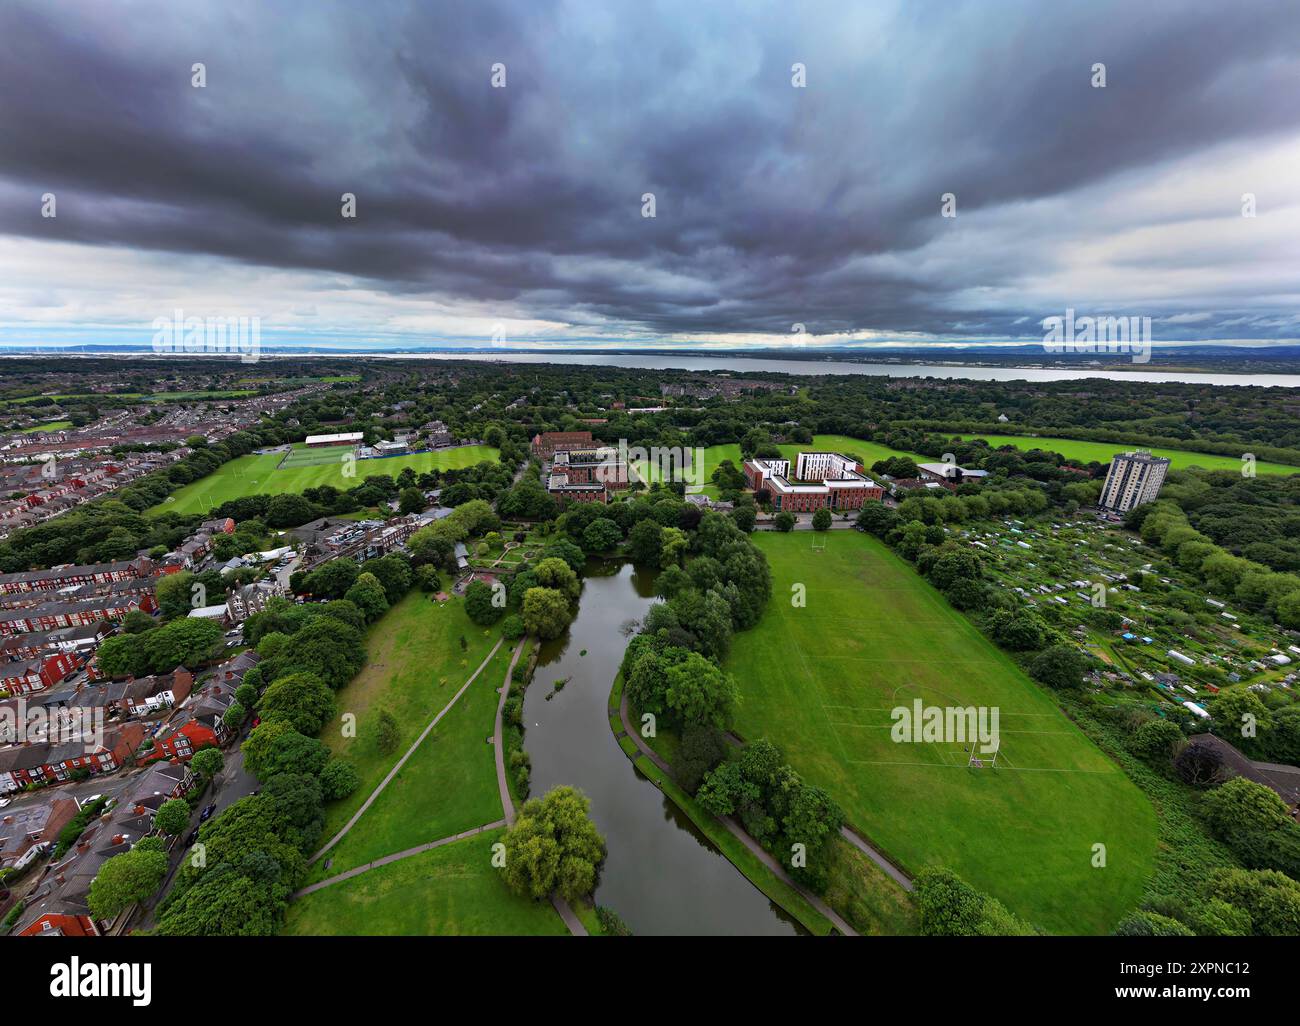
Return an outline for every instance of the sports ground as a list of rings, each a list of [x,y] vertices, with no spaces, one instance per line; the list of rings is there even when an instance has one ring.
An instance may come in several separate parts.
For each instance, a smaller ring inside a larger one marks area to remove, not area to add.
[[[491,446],[471,445],[413,454],[349,462],[343,458],[353,450],[349,446],[312,450],[296,444],[285,465],[280,466],[286,455],[281,451],[240,457],[225,464],[213,473],[178,490],[166,500],[151,509],[149,513],[175,512],[186,514],[203,513],[228,501],[254,494],[298,494],[310,488],[331,485],[341,490],[361,484],[367,476],[382,475],[395,476],[408,466],[420,474],[435,469],[460,469],[485,461],[496,461],[500,452]],[[346,470],[355,470],[354,476],[345,476]]]
[[[743,699],[736,726],[746,739],[765,737],[780,745],[795,769],[838,799],[852,824],[912,873],[931,863],[949,867],[1041,928],[1052,933],[1104,933],[1137,904],[1154,864],[1157,819],[1142,793],[1060,711],[1054,701],[904,562],[880,542],[855,530],[822,534],[761,532],[753,538],[772,564],[773,596],[758,627],[735,636],[727,668],[740,684]],[[968,746],[957,743],[898,743],[891,739],[892,710],[920,698],[925,705],[998,708],[1001,744],[995,767],[971,768]],[[795,606],[794,585],[803,585],[807,605]]]

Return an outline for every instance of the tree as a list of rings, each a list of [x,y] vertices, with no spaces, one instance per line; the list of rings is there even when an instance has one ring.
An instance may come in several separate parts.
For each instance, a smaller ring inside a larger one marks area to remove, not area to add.
[[[165,853],[138,847],[112,857],[103,863],[90,887],[87,902],[95,918],[103,920],[112,919],[132,904],[142,901],[156,892],[167,874],[168,858]]]
[[[571,621],[570,603],[563,593],[550,588],[532,587],[524,594],[521,612],[524,623],[529,632],[543,639],[552,639],[560,636],[568,626]]]
[[[1032,927],[1018,919],[996,900],[974,889],[951,870],[928,866],[916,876],[914,895],[919,910],[921,933],[928,936],[967,936],[1030,935],[1036,932]]]
[[[1024,607],[1013,610],[997,609],[989,616],[988,625],[989,634],[999,645],[1012,651],[1029,651],[1039,648],[1043,642],[1047,627],[1040,618],[1030,610]]]
[[[582,536],[583,547],[589,552],[607,552],[617,548],[622,538],[622,532],[617,523],[603,516],[592,521],[585,529]]]
[[[757,518],[756,510],[752,502],[747,504],[738,504],[731,512],[731,519],[743,533],[749,533],[753,531]]]
[[[168,620],[187,616],[194,606],[193,601],[193,575],[187,571],[164,576],[159,580],[155,592],[155,597],[163,617]],[[207,605],[206,596],[198,605]]]
[[[329,756],[328,749],[316,739],[303,736],[285,721],[262,722],[242,744],[246,767],[264,783],[278,773],[296,773],[313,776],[321,772]]]
[[[403,516],[422,512],[427,504],[423,492],[418,488],[410,487],[402,490],[399,499],[399,511]]]
[[[331,687],[337,689],[351,679],[365,663],[366,653],[364,641],[360,632],[336,618],[318,615],[290,637],[279,652],[259,664],[266,679],[273,680],[288,672],[306,672],[314,674]]]
[[[686,725],[709,725],[721,730],[729,729],[739,697],[739,691],[734,679],[711,662],[695,652],[689,652],[682,661],[667,668],[665,672],[666,689],[664,695],[665,703],[674,718]]]
[[[1284,874],[1273,870],[1248,870],[1221,868],[1210,872],[1206,888],[1207,896],[1218,899],[1246,911],[1250,916],[1252,932],[1256,935],[1269,936],[1300,936],[1300,883]]]
[[[221,625],[213,621],[186,617],[164,625],[156,630],[135,637],[142,639],[147,659],[148,669],[154,673],[165,673],[179,666],[194,668],[208,661],[224,650],[224,638]]]
[[[1151,911],[1143,910],[1136,910],[1125,917],[1116,927],[1114,934],[1120,936],[1166,937],[1185,936],[1193,936],[1194,932],[1177,920]]]
[[[148,673],[148,656],[143,643],[143,635],[121,634],[104,639],[95,655],[95,662],[101,673],[109,677],[140,676]]]
[[[243,723],[247,715],[247,710],[239,701],[233,701],[226,709],[222,715],[222,722],[225,727],[231,730],[238,730]]]
[[[517,614],[510,614],[503,619],[501,625],[501,633],[503,638],[508,641],[517,641],[525,636],[527,631],[521,616]]]
[[[898,513],[879,502],[870,502],[861,507],[855,522],[858,529],[878,537],[884,537],[896,526],[898,519]]]
[[[316,597],[331,599],[343,598],[361,573],[356,561],[348,557],[340,557],[329,561],[316,568],[307,577],[304,583],[307,592]]]
[[[659,566],[663,547],[663,526],[653,519],[646,519],[635,524],[629,533],[629,555],[635,563],[657,567]]]
[[[825,531],[830,529],[833,521],[833,516],[831,510],[825,507],[821,507],[814,512],[812,519],[812,525],[815,531]]]
[[[720,731],[708,725],[690,725],[683,730],[678,754],[673,764],[674,774],[682,787],[692,794],[698,790],[706,775],[723,761],[727,753],[727,745]]]
[[[544,553],[544,558],[558,558],[564,560],[575,573],[582,573],[586,560],[586,555],[581,548],[566,538],[558,538],[546,546]]]
[[[576,573],[563,559],[548,557],[537,564],[534,570],[539,586],[553,589],[562,593],[570,600],[576,600],[581,594],[582,585]]]
[[[1167,769],[1172,759],[1185,742],[1184,735],[1177,725],[1165,719],[1157,718],[1143,723],[1133,734],[1129,740],[1128,745],[1131,751],[1140,758],[1162,769]]]
[[[388,709],[381,709],[376,720],[376,746],[379,752],[386,755],[395,752],[400,742],[400,731],[396,719]]]
[[[787,511],[782,511],[777,513],[774,519],[774,524],[777,531],[785,533],[792,531],[796,523],[796,517],[791,513]]]
[[[374,574],[366,572],[360,574],[355,582],[347,591],[344,597],[359,609],[368,622],[373,622],[385,613],[390,606],[383,586]]]
[[[327,800],[337,800],[347,796],[354,792],[361,782],[359,773],[351,763],[342,759],[335,758],[330,760],[320,774],[320,784],[323,797]]]
[[[1071,644],[1059,644],[1048,648],[1034,657],[1030,664],[1030,674],[1041,683],[1060,690],[1076,689],[1082,686],[1082,679],[1089,666],[1089,659]]]
[[[267,507],[266,521],[270,526],[279,528],[300,526],[316,518],[318,514],[312,503],[301,495],[291,494],[280,494],[272,497]]]
[[[539,899],[556,892],[569,901],[578,900],[594,892],[600,867],[606,856],[605,843],[589,816],[589,801],[581,792],[571,787],[556,787],[540,799],[529,800],[521,808],[515,823],[505,836],[506,857],[504,875],[507,884],[515,893]]]
[[[210,780],[224,768],[224,757],[220,749],[213,747],[198,750],[191,759],[190,765],[193,772],[206,779]]]
[[[377,578],[384,591],[389,606],[396,604],[410,589],[413,579],[412,563],[404,555],[394,552],[379,558],[366,561],[365,570]]]
[[[1221,839],[1228,840],[1252,831],[1270,832],[1294,825],[1289,817],[1286,804],[1272,789],[1241,777],[1235,777],[1204,795],[1200,811],[1213,833]]]
[[[179,798],[175,798],[167,801],[160,805],[155,815],[154,828],[168,835],[175,836],[185,831],[191,814],[191,810],[187,802]]]
[[[475,580],[468,585],[465,596],[465,610],[471,621],[481,626],[489,626],[501,619],[505,612],[505,601],[496,602],[496,590],[486,582]],[[505,597],[504,590],[502,596],[503,601]]]
[[[334,713],[334,695],[332,689],[317,677],[309,673],[297,673],[281,677],[272,683],[257,702],[256,708],[263,722],[281,720],[287,722],[299,733],[315,737]]]

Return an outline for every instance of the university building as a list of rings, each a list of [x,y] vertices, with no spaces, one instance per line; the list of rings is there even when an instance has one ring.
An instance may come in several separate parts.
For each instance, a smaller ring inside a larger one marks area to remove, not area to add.
[[[868,501],[880,501],[883,496],[883,487],[863,475],[864,467],[852,458],[833,452],[802,452],[797,455],[793,477],[790,472],[790,460],[759,458],[744,461],[744,472],[747,483],[756,494],[765,489],[769,494],[775,511],[808,512],[823,508],[839,511],[859,509]]]
[[[555,451],[547,482],[547,491],[562,504],[573,501],[608,503],[610,492],[623,490],[629,487],[629,468],[618,449],[610,446],[562,449]]]
[[[1103,509],[1124,514],[1136,506],[1156,500],[1171,463],[1168,459],[1154,456],[1143,450],[1114,455],[1101,494],[1098,505]]]

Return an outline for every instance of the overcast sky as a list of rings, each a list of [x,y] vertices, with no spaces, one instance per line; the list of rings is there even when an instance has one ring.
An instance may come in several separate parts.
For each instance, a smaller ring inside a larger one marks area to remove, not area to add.
[[[266,341],[375,345],[490,344],[743,344],[1042,339],[1042,318],[1065,313],[1152,316],[1156,340],[1300,338],[1300,5],[1294,0],[864,2],[553,0],[386,2],[4,0],[0,12],[0,343],[149,342],[155,317],[257,315]],[[342,217],[342,194],[356,195],[356,217]],[[956,217],[941,216],[946,193],[955,196]],[[1243,217],[1243,195],[1253,194],[1256,217]]]

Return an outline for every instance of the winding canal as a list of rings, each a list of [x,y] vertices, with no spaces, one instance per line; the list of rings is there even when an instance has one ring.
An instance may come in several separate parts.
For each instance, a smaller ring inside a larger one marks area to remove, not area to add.
[[[802,932],[799,926],[746,879],[666,796],[633,766],[618,745],[608,721],[607,700],[629,638],[625,625],[642,619],[654,601],[654,574],[631,566],[589,560],[577,618],[562,638],[544,644],[524,705],[525,744],[532,761],[532,794],[539,795],[558,785],[574,785],[590,797],[592,817],[606,839],[609,853],[594,900],[615,910],[637,935],[786,935]],[[562,679],[564,688],[546,697]]]

